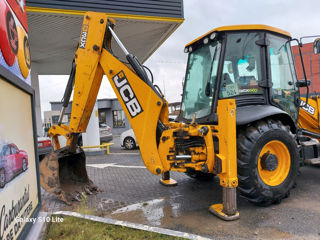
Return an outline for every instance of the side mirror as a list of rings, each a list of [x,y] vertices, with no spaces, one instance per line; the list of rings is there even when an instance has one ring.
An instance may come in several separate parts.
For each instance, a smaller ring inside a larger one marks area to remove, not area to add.
[[[304,81],[306,80],[298,80],[296,83],[296,87],[301,88],[301,87],[305,87],[309,86],[311,82],[309,81],[311,80]]]
[[[315,39],[313,46],[313,50],[314,54],[319,54],[320,52],[320,38],[316,38],[318,39]]]

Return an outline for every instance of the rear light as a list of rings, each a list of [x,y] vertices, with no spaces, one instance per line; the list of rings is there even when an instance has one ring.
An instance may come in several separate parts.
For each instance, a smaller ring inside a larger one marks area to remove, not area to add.
[[[38,147],[45,147],[52,146],[52,144],[51,140],[46,140],[44,141],[38,142]]]
[[[50,140],[46,140],[45,142],[44,140],[44,146],[47,146],[45,147],[50,146],[52,145]]]

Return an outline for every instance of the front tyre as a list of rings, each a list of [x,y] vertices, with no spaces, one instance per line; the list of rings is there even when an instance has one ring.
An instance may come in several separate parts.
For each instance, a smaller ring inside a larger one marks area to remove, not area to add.
[[[298,174],[299,166],[299,157],[297,145],[293,135],[290,131],[289,127],[284,126],[281,121],[276,121],[268,118],[266,121],[259,121],[243,130],[238,135],[238,174],[240,194],[251,202],[258,205],[266,206],[279,202],[290,194],[290,190],[294,185]]]

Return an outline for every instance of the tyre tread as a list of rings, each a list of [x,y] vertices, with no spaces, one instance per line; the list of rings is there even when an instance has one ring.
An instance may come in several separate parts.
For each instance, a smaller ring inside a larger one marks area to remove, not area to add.
[[[245,130],[241,129],[238,135],[237,152],[238,158],[237,162],[238,166],[238,176],[239,186],[238,186],[241,196],[242,196],[251,202],[257,205],[264,206],[270,205],[274,203],[278,203],[284,198],[288,197],[290,193],[290,189],[295,185],[295,181],[299,167],[293,166],[289,174],[291,174],[293,181],[289,183],[285,190],[277,191],[271,193],[268,191],[264,191],[257,186],[257,178],[259,178],[255,173],[256,169],[252,169],[251,158],[251,152],[255,145],[257,141],[267,133],[271,131],[283,131],[287,133],[292,139],[292,143],[295,144],[295,151],[293,156],[298,157],[297,147],[296,142],[293,135],[290,130],[290,127],[283,125],[281,121],[277,120],[268,119],[264,120],[261,120],[254,123]],[[294,163],[298,162],[298,159],[295,159]],[[283,185],[282,182],[279,186]]]

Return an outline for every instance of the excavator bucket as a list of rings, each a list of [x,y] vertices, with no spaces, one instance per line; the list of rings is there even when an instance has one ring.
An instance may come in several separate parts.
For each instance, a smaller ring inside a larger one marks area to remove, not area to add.
[[[47,155],[40,163],[40,181],[41,185],[44,189],[64,202],[69,205],[71,205],[71,201],[75,200],[80,202],[82,194],[88,194],[90,195],[98,191],[99,191],[97,187],[88,177],[86,169],[86,160],[85,155],[82,149],[78,147],[75,152],[71,152],[68,146],[57,150]]]

